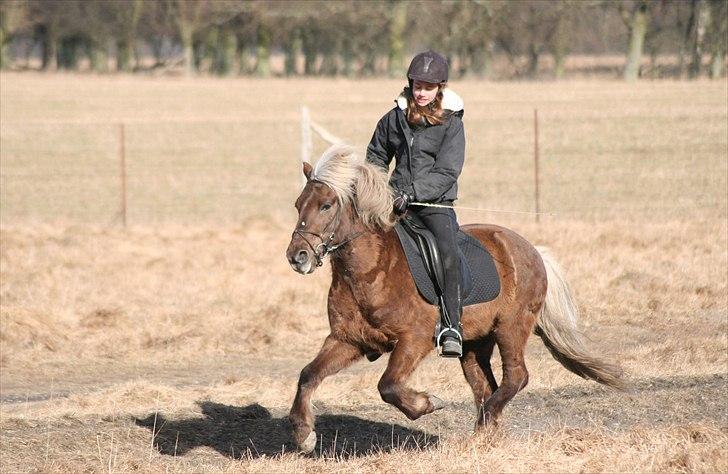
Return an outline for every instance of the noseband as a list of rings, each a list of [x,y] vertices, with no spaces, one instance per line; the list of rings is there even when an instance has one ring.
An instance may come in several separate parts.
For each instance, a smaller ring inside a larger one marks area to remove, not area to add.
[[[298,235],[303,239],[310,248],[316,260],[316,266],[319,267],[323,265],[323,260],[326,256],[355,239],[364,234],[364,232],[360,231],[353,234],[338,244],[332,244],[335,237],[335,231],[338,227],[340,223],[341,213],[342,207],[339,201],[339,206],[335,215],[332,219],[326,226],[321,234],[319,234],[298,228],[293,231],[293,236]],[[311,235],[317,238],[321,241],[318,245],[314,246],[305,234]]]

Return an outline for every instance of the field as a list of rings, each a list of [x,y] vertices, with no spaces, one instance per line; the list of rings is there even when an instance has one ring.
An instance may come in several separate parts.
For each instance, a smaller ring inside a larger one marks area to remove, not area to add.
[[[572,375],[554,361],[535,336],[528,346],[529,384],[506,409],[499,429],[472,437],[475,416],[471,393],[456,361],[428,357],[411,383],[447,401],[445,409],[412,422],[380,399],[375,386],[388,360],[364,361],[325,381],[314,397],[320,446],[311,457],[293,452],[286,419],[299,371],[316,353],[327,332],[325,301],[330,276],[327,265],[309,277],[295,274],[283,257],[296,216],[292,205],[300,186],[300,107],[307,104],[315,121],[363,150],[377,121],[401,87],[400,81],[200,79],[2,73],[0,81],[0,472],[160,471],[309,472],[566,472],[727,472],[728,464],[728,97],[725,81],[624,83],[604,81],[529,83],[458,82],[452,86],[465,99],[468,148],[459,204],[492,211],[460,211],[460,222],[493,222],[512,228],[536,244],[549,246],[565,269],[581,306],[581,324],[595,352],[623,364],[633,387],[626,393],[610,391]],[[493,210],[531,211],[533,207],[533,108],[540,118],[542,218]],[[119,124],[124,123],[128,189],[128,227],[122,228],[119,217]],[[316,139],[316,155],[326,146]]]

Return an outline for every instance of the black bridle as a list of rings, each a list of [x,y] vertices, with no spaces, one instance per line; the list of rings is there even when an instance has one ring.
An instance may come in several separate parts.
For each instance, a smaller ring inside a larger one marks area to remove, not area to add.
[[[316,260],[316,266],[319,267],[323,265],[323,259],[328,255],[365,233],[362,231],[356,232],[337,244],[333,244],[335,236],[335,232],[340,223],[342,206],[340,201],[335,215],[320,234],[298,228],[293,231],[293,236],[298,235],[303,239],[310,248]],[[305,234],[311,235],[317,238],[321,241],[318,245],[314,246]]]

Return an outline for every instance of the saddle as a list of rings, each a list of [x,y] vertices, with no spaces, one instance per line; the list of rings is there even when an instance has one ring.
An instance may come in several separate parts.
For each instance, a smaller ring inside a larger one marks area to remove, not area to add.
[[[407,259],[411,274],[422,297],[432,305],[440,305],[445,284],[444,271],[435,237],[416,214],[408,213],[394,226]],[[500,280],[491,255],[478,240],[458,229],[457,238],[458,252],[460,259],[463,285],[462,290],[462,307],[490,301],[496,298],[500,292]]]

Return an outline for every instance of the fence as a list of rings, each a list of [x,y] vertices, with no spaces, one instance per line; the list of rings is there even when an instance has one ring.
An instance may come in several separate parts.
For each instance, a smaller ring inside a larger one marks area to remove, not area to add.
[[[311,119],[308,107],[303,106],[301,110],[301,154],[302,162],[306,163],[310,163],[311,159],[312,147],[311,130],[315,131],[324,141],[330,145],[338,144],[345,142],[337,137],[320,125]],[[495,210],[495,209],[476,208],[470,207],[470,210],[516,214],[532,214],[537,224],[540,220],[540,194],[539,157],[538,116],[538,110],[534,108],[534,211],[510,211],[502,209]],[[302,183],[305,185],[306,180],[304,176]]]
[[[279,166],[298,152],[298,143],[282,143],[266,139],[279,124],[260,124],[255,131],[248,123],[222,120],[217,122],[151,122],[99,123],[63,122],[3,123],[0,138],[0,217],[2,223],[64,221],[129,225],[159,222],[236,222],[251,216],[263,217],[291,207],[292,195],[298,190],[298,167]],[[282,193],[281,182],[289,182],[288,191]]]
[[[315,140],[331,143],[343,141],[328,130],[336,127],[336,122],[322,123],[312,120],[310,110],[303,108],[300,119],[274,123],[250,123],[224,119],[213,121],[130,121],[122,123],[74,122],[3,122],[0,131],[0,223],[63,221],[137,225],[159,222],[236,222],[253,217],[268,219],[279,214],[289,219],[302,176],[297,156],[306,161],[312,158]],[[669,160],[659,160],[661,147],[628,155],[616,142],[601,150],[592,146],[555,143],[553,127],[544,145],[541,130],[549,123],[534,112],[531,122],[523,116],[507,127],[510,135],[500,141],[470,133],[459,205],[494,210],[554,213],[554,218],[603,219],[633,217],[641,219],[691,218],[704,214],[726,216],[726,155],[706,145],[685,156],[675,143]],[[465,213],[465,220],[498,222],[507,219],[535,219],[535,214]],[[351,141],[362,142],[371,134],[371,130],[363,125]],[[479,130],[479,124],[471,119],[467,130]],[[598,153],[598,158],[589,157],[586,153]]]

